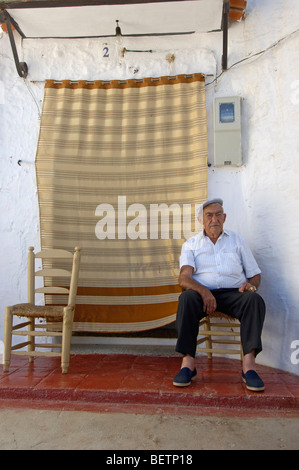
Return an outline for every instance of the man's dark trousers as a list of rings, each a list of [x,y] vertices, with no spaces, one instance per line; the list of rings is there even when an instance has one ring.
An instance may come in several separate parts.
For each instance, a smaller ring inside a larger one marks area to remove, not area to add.
[[[245,292],[241,293],[236,289],[218,289],[210,291],[216,299],[217,305],[216,310],[220,311],[240,321],[241,342],[244,356],[254,349],[256,356],[262,349],[261,335],[266,311],[264,302],[261,296],[255,292]],[[176,325],[178,336],[176,347],[177,352],[195,357],[196,351],[199,322],[206,314],[203,310],[203,301],[201,296],[195,291],[191,289],[183,291],[179,298],[179,303],[177,312]]]

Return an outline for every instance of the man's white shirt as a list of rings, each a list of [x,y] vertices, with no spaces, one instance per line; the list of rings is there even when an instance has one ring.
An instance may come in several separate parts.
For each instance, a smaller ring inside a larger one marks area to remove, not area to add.
[[[202,232],[191,238],[183,244],[180,259],[180,267],[186,265],[194,267],[193,279],[203,285],[210,289],[231,288],[238,288],[249,278],[261,273],[260,269],[245,239],[240,235],[228,230],[224,230],[215,244]]]

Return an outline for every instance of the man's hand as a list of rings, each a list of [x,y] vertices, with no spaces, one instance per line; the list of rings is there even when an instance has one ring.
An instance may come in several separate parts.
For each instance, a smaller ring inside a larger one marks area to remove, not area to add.
[[[210,291],[210,290],[206,288],[202,288],[201,296],[203,300],[204,306],[204,312],[208,315],[214,313],[214,310],[215,312],[217,306],[215,297],[213,295]]]
[[[244,282],[239,289],[239,292],[246,292],[251,291],[249,292],[254,292],[256,291],[256,287],[250,283],[248,282]]]
[[[245,282],[243,283],[239,289],[239,292],[255,292],[257,289],[260,283],[261,278],[260,274],[259,274],[250,278]]]

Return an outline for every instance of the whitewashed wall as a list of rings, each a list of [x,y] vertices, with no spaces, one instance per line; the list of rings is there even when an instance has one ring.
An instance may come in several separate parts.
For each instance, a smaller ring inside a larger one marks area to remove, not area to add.
[[[299,374],[299,287],[299,244],[297,240],[299,230],[298,205],[299,146],[298,141],[299,113],[299,33],[294,31],[299,27],[299,10],[297,0],[249,0],[246,21],[230,24],[228,65],[230,69],[211,85],[207,85],[207,104],[209,135],[209,196],[223,197],[227,214],[226,227],[242,233],[247,239],[263,272],[262,284],[260,290],[267,304],[267,314],[263,335],[264,351],[257,357],[260,363]],[[119,43],[114,39],[47,40],[21,40],[16,36],[20,58],[28,63],[29,71],[27,81],[19,78],[16,71],[7,34],[0,36],[0,205],[1,212],[0,231],[0,309],[4,313],[4,306],[12,302],[23,301],[26,296],[26,254],[28,245],[39,246],[39,217],[34,162],[38,137],[45,79],[119,79],[201,72],[207,74],[206,83],[210,83],[221,71],[222,37],[221,32],[197,35],[164,37],[124,38]],[[242,138],[244,165],[239,168],[214,168],[213,163],[213,136],[212,107],[214,96],[242,96]],[[266,49],[265,53],[251,58],[232,67],[235,62]],[[129,50],[152,50],[153,52],[129,52],[122,56],[123,47]],[[3,338],[3,313],[0,316],[0,338]],[[104,57],[106,46],[109,50],[109,57]],[[269,47],[281,40],[275,47]]]

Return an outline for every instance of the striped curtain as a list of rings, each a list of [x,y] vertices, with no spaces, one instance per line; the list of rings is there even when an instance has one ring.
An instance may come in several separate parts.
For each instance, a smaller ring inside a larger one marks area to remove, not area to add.
[[[118,81],[73,82],[48,80],[46,84],[36,162],[42,248],[58,248],[71,249],[77,245],[81,247],[82,257],[74,329],[79,332],[119,332],[140,331],[159,327],[171,323],[175,318],[180,289],[178,285],[179,257],[182,243],[195,231],[195,207],[207,197],[207,134],[204,79],[200,73],[189,76],[165,77],[153,79]],[[61,303],[60,296],[45,299],[47,303]]]

